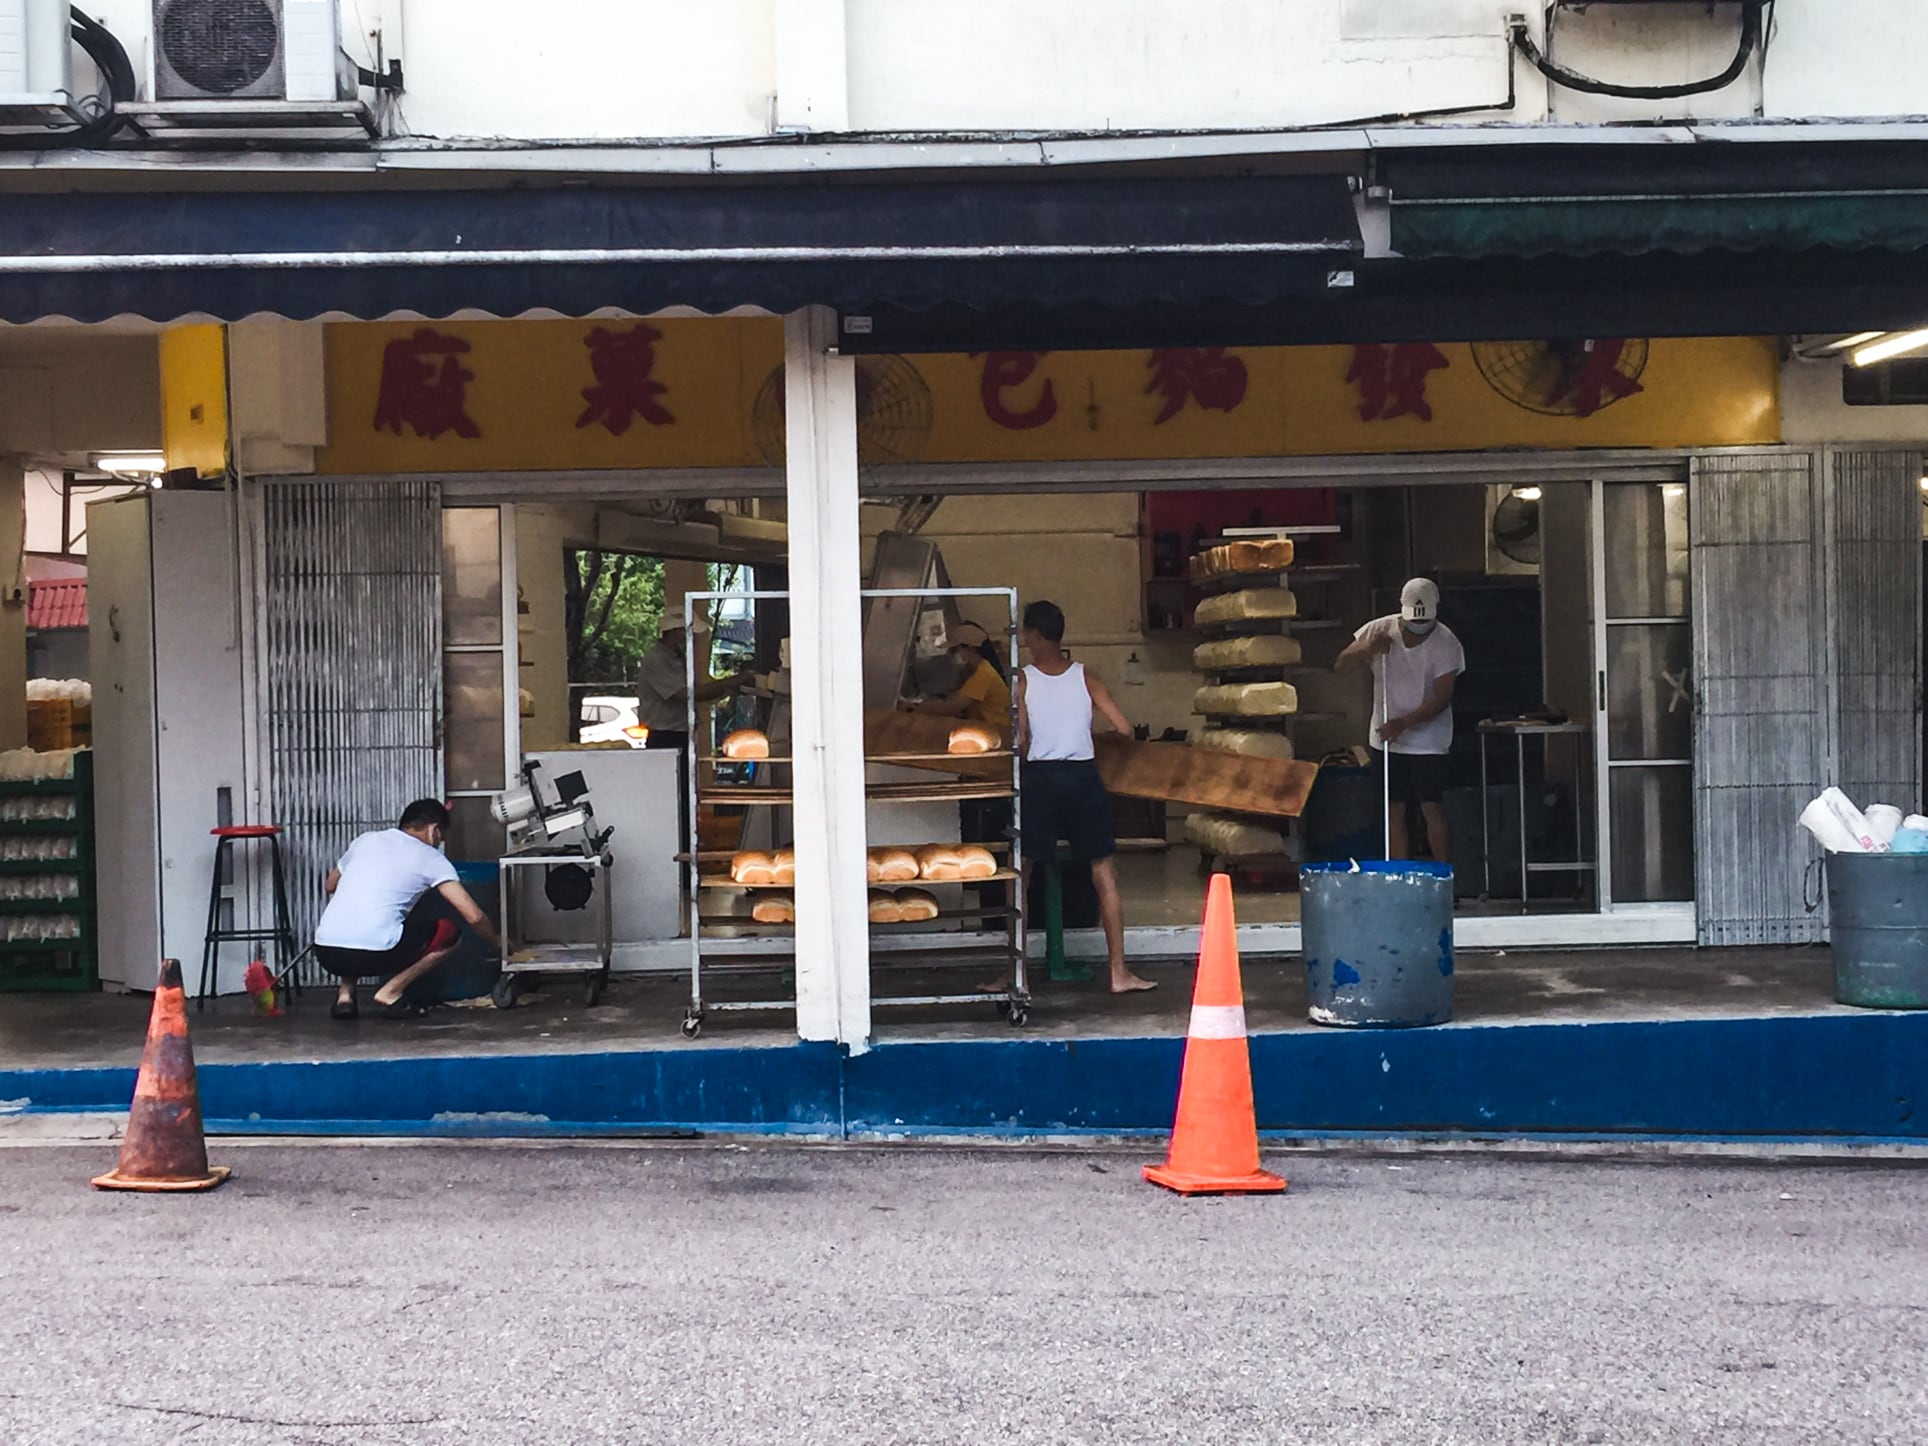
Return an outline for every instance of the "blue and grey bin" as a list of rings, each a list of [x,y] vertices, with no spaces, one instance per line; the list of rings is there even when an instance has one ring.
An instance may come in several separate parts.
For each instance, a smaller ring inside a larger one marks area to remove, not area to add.
[[[1309,1017],[1313,1022],[1332,1026],[1399,1028],[1445,1023],[1453,1017],[1453,872],[1449,865],[1403,859],[1306,863],[1300,870],[1303,952],[1307,970]]]
[[[1865,1008],[1928,1009],[1928,854],[1840,852],[1824,857],[1836,999],[1841,1003]]]

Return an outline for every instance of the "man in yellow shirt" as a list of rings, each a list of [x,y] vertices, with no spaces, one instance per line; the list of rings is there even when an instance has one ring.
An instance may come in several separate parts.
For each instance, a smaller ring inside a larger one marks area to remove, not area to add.
[[[1013,698],[1009,686],[979,649],[978,642],[984,635],[974,624],[963,623],[947,639],[947,650],[962,672],[962,682],[952,692],[916,701],[910,705],[912,711],[990,724],[1008,732]]]

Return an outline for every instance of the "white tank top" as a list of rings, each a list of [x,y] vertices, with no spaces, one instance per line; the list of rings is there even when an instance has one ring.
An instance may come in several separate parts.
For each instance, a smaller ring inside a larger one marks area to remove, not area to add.
[[[1025,707],[1028,724],[1027,758],[1032,761],[1093,760],[1092,725],[1093,708],[1082,663],[1073,662],[1064,673],[1052,677],[1032,665],[1025,666]]]

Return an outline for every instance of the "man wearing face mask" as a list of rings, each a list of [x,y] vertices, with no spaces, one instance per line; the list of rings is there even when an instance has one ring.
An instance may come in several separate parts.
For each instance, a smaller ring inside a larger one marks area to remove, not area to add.
[[[1452,697],[1456,679],[1466,668],[1463,648],[1451,630],[1438,622],[1439,591],[1435,582],[1415,577],[1402,588],[1400,613],[1373,620],[1361,627],[1336,663],[1341,668],[1371,667],[1374,679],[1372,745],[1385,751],[1389,794],[1389,856],[1399,859],[1412,856],[1406,817],[1410,805],[1419,807],[1430,856],[1437,862],[1451,864],[1451,841],[1443,800],[1448,774],[1447,757],[1453,738]]]

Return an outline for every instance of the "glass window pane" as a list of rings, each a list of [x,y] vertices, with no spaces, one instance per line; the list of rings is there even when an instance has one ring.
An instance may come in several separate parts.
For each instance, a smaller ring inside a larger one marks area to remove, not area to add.
[[[1680,484],[1618,484],[1605,487],[1603,497],[1606,614],[1609,618],[1686,617],[1689,603],[1689,566],[1686,489]]]
[[[504,719],[501,652],[445,653],[445,768],[448,786],[452,790],[495,789],[503,788]]]
[[[499,510],[492,508],[446,508],[443,513],[443,595],[445,646],[498,645],[502,642],[502,599]]]
[[[1613,759],[1683,759],[1692,757],[1693,715],[1690,666],[1690,628],[1684,624],[1625,624],[1606,628],[1609,757]]]
[[[490,816],[490,799],[477,797],[450,799],[451,824],[446,849],[449,859],[466,862],[492,862],[499,858],[506,846],[505,829]],[[492,918],[496,911],[496,900],[481,896],[487,891],[471,889]]]
[[[1690,901],[1694,898],[1693,769],[1683,766],[1661,767],[1619,767],[1610,771],[1612,860],[1610,882],[1615,903]]]

